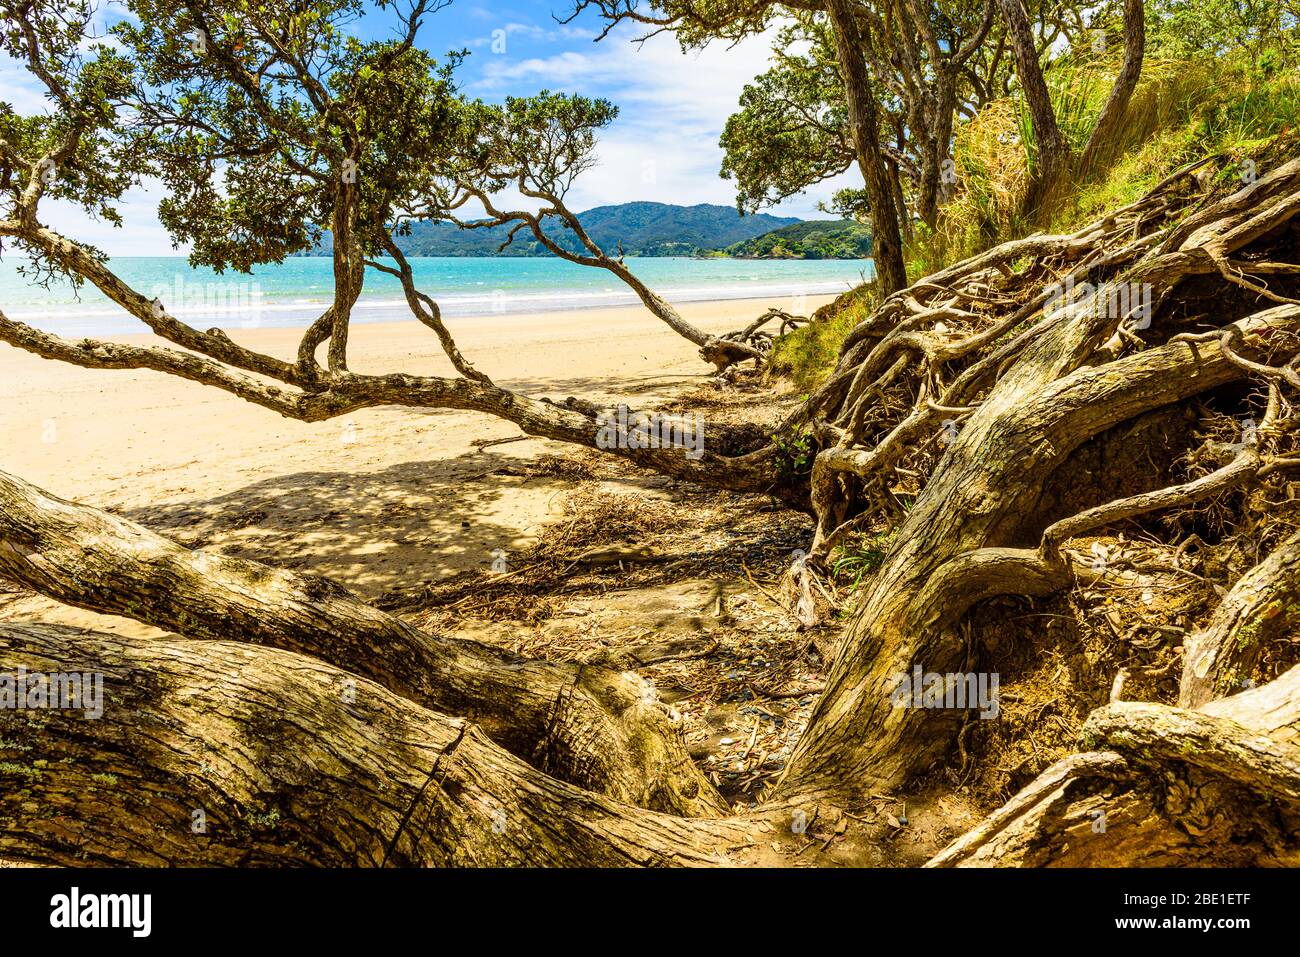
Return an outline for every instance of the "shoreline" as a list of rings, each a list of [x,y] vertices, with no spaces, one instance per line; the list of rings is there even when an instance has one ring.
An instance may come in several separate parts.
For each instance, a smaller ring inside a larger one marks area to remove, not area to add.
[[[510,308],[499,312],[494,311],[465,313],[442,311],[443,320],[469,324],[484,322],[503,324],[521,320],[559,320],[573,313],[618,312],[645,312],[644,306],[635,301],[627,303],[586,303],[579,305],[533,309]],[[674,304],[680,313],[702,309],[710,312],[736,304],[762,302],[763,308],[755,310],[754,318],[768,307],[785,308],[790,312],[790,297],[769,293],[697,300],[687,299]],[[410,313],[406,302],[393,305],[395,315],[391,317],[360,317],[354,309],[352,327],[399,326],[419,322]],[[311,318],[296,325],[262,324],[245,325],[235,324],[222,326],[218,318],[216,325],[232,336],[238,333],[304,333],[311,323]],[[87,337],[162,341],[149,331],[115,332],[108,330]],[[809,294],[805,297],[810,313],[818,307],[834,300],[841,292]],[[199,328],[210,328],[209,323],[186,318],[185,313],[176,313],[178,319]],[[31,324],[30,319],[7,312],[14,320]],[[358,302],[356,309],[366,309],[365,302]],[[320,305],[321,312],[329,305],[323,301]],[[67,334],[66,338],[88,338]],[[121,314],[122,310],[116,307],[115,312]]]
[[[514,554],[533,543],[542,527],[557,519],[572,479],[520,475],[520,464],[573,447],[536,437],[479,450],[472,442],[520,436],[514,423],[471,411],[384,406],[313,424],[287,419],[219,390],[152,371],[84,369],[42,358],[0,345],[0,446],[7,451],[1,468],[65,498],[115,510],[192,547],[208,547],[334,578],[366,596],[488,565],[494,548]],[[695,347],[641,307],[605,308],[453,319],[448,324],[466,358],[501,386],[529,394],[626,403],[646,411],[714,375]],[[349,365],[357,373],[454,374],[432,331],[412,318],[399,322],[357,324],[350,333]],[[710,333],[739,329],[776,302],[746,299],[681,305],[683,317]],[[23,598],[12,614],[136,634],[142,626],[124,619],[95,615],[36,598]],[[229,329],[232,340],[286,360],[295,357],[301,329]],[[157,337],[146,333],[105,339],[166,345]],[[833,297],[809,297],[809,312]]]
[[[25,307],[5,310],[9,318],[70,339],[136,336],[150,337],[152,333],[129,331],[144,327],[115,304],[100,311],[72,311],[63,306]],[[588,298],[601,301],[565,300],[547,297],[534,308],[520,308],[520,300],[509,300],[500,310],[482,305],[481,299],[476,299],[474,308],[461,312],[454,297],[438,301],[443,319],[504,321],[523,316],[560,316],[575,312],[644,308],[633,293],[609,302],[596,293]],[[329,306],[328,300],[321,302],[263,305],[259,311],[275,314],[300,313],[288,322],[249,321],[234,317],[183,309],[173,310],[172,314],[182,321],[200,328],[220,327],[226,332],[266,330],[303,331]],[[800,314],[800,302],[829,301],[852,288],[846,283],[844,290],[815,292],[798,295],[775,293],[769,288],[750,293],[702,298],[678,297],[672,302],[679,311],[687,307],[717,307],[732,303],[764,302]],[[352,326],[391,324],[414,320],[405,301],[385,299],[358,300],[353,312]],[[124,319],[121,325],[110,323],[106,329],[101,327],[105,317]],[[51,312],[72,314],[67,317],[50,316]]]
[[[318,260],[298,259],[265,274],[219,276],[183,265],[183,259],[132,256],[133,267],[122,261],[123,279],[147,297],[160,299],[175,317],[201,328],[289,328],[310,325],[328,306],[333,284]],[[416,284],[432,293],[445,317],[476,319],[524,313],[544,313],[641,306],[634,292],[616,279],[544,258],[514,260],[504,266],[497,259],[426,259],[416,271]],[[842,294],[871,274],[872,260],[741,260],[731,261],[648,259],[638,264],[638,276],[675,306],[783,299],[786,311],[803,314],[807,298]],[[66,337],[127,335],[144,327],[94,289],[83,289],[79,298],[62,284],[43,291],[6,272],[0,261],[0,295],[11,318]],[[353,313],[356,325],[410,318],[404,294],[395,280],[374,276]]]

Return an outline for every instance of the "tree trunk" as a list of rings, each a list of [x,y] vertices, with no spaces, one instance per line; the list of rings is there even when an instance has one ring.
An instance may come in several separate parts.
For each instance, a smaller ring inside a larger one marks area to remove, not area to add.
[[[880,144],[877,106],[861,49],[864,44],[850,3],[846,0],[828,0],[827,9],[834,28],[837,56],[841,71],[856,156],[864,178],[872,221],[872,245],[878,293],[882,298],[906,287],[907,283],[900,231],[900,211],[896,208]]]
[[[1031,118],[1037,157],[1027,201],[1029,209],[1035,209],[1045,200],[1070,165],[1070,148],[1059,128],[1041,67],[1031,25],[1022,0],[997,0],[1004,18],[1015,57],[1020,84]]]
[[[1141,74],[1145,44],[1145,13],[1143,0],[1125,0],[1124,13],[1124,56],[1121,69],[1079,161],[1079,170],[1083,176],[1091,176],[1099,171],[1099,165],[1107,160],[1113,140]]]
[[[1085,299],[1045,317],[964,370],[956,381],[980,385],[967,395],[955,383],[945,401],[972,405],[901,524],[893,532],[894,545],[866,588],[817,706],[775,792],[782,797],[841,797],[897,787],[947,752],[965,713],[953,708],[897,707],[894,693],[905,675],[965,673],[969,649],[954,627],[971,604],[997,594],[1042,595],[1067,584],[1071,571],[1058,552],[1060,543],[1072,535],[1137,513],[1132,509],[1175,505],[1258,473],[1259,455],[1188,486],[1084,511],[1069,521],[1050,522],[1041,504],[1047,483],[1078,447],[1121,423],[1234,380],[1279,372],[1297,353],[1300,306],[1287,305],[1251,315],[1203,334],[1099,362],[1100,347],[1114,336],[1122,317]],[[1214,273],[1241,284],[1227,257],[1284,227],[1300,209],[1300,161],[1293,161],[1199,214],[1189,235],[1152,233],[1104,256],[1095,252],[1074,281],[1086,281],[1091,267],[1122,268],[1164,238],[1164,253],[1145,257],[1122,274],[1128,283],[1152,282],[1171,303],[1183,278]],[[947,375],[945,355],[968,356],[950,340],[926,337],[916,332],[926,315],[919,303],[910,316],[905,297],[894,297],[846,339],[840,369],[825,389],[860,378],[864,369],[885,371],[899,354],[911,353],[934,374]],[[925,394],[870,448],[854,448],[851,426],[839,418],[845,439],[818,454],[813,479],[814,507],[835,526],[845,520],[846,487],[818,479],[823,462],[857,483],[879,478],[874,466],[890,464],[889,444],[924,446],[941,426]],[[995,251],[995,258],[1018,252],[1039,256],[1097,242],[1096,226],[1075,237],[1033,237]],[[1040,297],[979,333],[987,342],[1043,311]],[[991,273],[987,255],[928,278],[926,287],[952,289],[965,268]],[[1138,217],[1162,199],[1158,191],[1122,213]],[[995,381],[988,389],[968,376],[983,367]],[[872,346],[880,322],[891,330]],[[1113,225],[1120,235],[1131,237],[1129,225]]]
[[[1091,354],[1113,320],[1084,311],[1063,319],[1037,340],[971,416],[895,535],[898,544],[872,581],[777,793],[785,797],[831,796],[897,787],[948,750],[963,716],[962,711],[892,706],[898,678],[919,666],[927,673],[961,673],[967,650],[952,627],[975,602],[999,594],[1043,595],[1065,584],[1064,570],[1045,571],[1030,552],[1012,547],[1043,530],[1025,525],[1050,474],[1085,440],[1138,415],[1247,375],[1221,353],[1175,342],[1102,365],[1071,372]],[[1267,350],[1276,329],[1300,329],[1300,307],[1282,307],[1241,322],[1248,352]]]
[[[690,816],[715,815],[727,806],[687,755],[679,728],[648,686],[635,675],[580,665],[528,661],[485,645],[430,635],[369,605],[327,579],[269,568],[256,562],[183,547],[125,519],[60,499],[0,472],[0,574],[65,603],[124,616],[191,638],[216,639],[231,637],[312,656],[359,676],[364,676],[425,707],[471,718],[498,744],[550,774],[626,801]]]
[[[993,384],[962,399],[963,427],[937,462],[863,596],[859,612],[773,800],[754,816],[718,819],[727,809],[685,755],[671,722],[637,678],[603,670],[527,662],[485,647],[426,635],[323,580],[181,547],[123,519],[69,503],[0,474],[0,572],[57,599],[174,629],[189,639],[127,639],[39,626],[0,626],[1,660],[35,671],[103,671],[110,694],[102,720],[66,712],[0,710],[0,854],[32,862],[715,864],[761,839],[789,808],[900,788],[952,746],[962,710],[899,707],[896,681],[918,666],[928,673],[970,672],[974,653],[956,630],[971,605],[996,594],[1044,595],[1071,580],[1059,546],[1074,535],[1259,474],[1263,453],[1250,450],[1204,479],[1108,502],[1054,522],[1048,516],[1076,449],[1135,418],[1248,377],[1290,382],[1300,344],[1300,306],[1289,304],[1113,357],[1104,348],[1120,319],[1085,302],[1034,321],[1044,302],[1033,299],[971,335],[989,351],[958,375],[988,366]],[[1300,799],[1300,669],[1262,688],[1189,710],[1134,703],[1113,704],[1088,719],[1080,753],[1054,767],[934,863],[1261,863],[1294,861]],[[948,359],[971,360],[957,342],[925,336],[920,326],[955,307],[927,307],[970,267],[992,277],[996,265],[1028,257],[1068,264],[1088,246],[1078,279],[1119,268],[1130,282],[1155,281],[1171,297],[1184,277],[1222,275],[1225,284],[1250,282],[1229,257],[1285,226],[1300,208],[1299,160],[1164,233],[1158,223],[1116,252],[1090,248],[1105,231],[1019,241],[946,271],[883,304],[847,341],[836,396],[869,394],[857,387],[866,367],[896,373],[923,359],[939,378]],[[1219,656],[1290,600],[1290,541],[1244,579],[1216,620],[1190,641],[1183,684],[1209,678],[1211,696],[1226,690],[1216,677],[1247,663]],[[190,844],[195,809],[221,827],[204,845]],[[1166,197],[1155,195],[1125,208],[1141,223]],[[376,388],[409,397],[410,380],[386,376]],[[845,444],[818,453],[819,460],[871,454]],[[926,419],[910,417],[906,442],[925,442]],[[1220,301],[1240,316],[1252,296]],[[1110,843],[1081,841],[1083,825]]]
[[[500,749],[469,720],[431,712],[371,681],[291,652],[232,642],[129,638],[52,625],[0,623],[0,656],[9,672],[102,675],[102,716],[92,719],[79,709],[0,710],[0,858],[47,865],[388,866],[625,866],[726,864],[726,851],[754,842],[754,820],[696,821],[647,811],[551,778]]]
[[[929,866],[1064,866],[1159,867],[1199,865],[1220,866],[1300,866],[1300,674],[1300,665],[1263,688],[1213,703],[1196,712],[1139,702],[1114,704],[1093,713],[1084,727],[1082,741],[1089,750],[1057,762],[1009,802],[930,861]]]
[[[1261,563],[1246,573],[1222,600],[1207,625],[1189,638],[1186,645],[1179,699],[1180,707],[1194,708],[1247,687],[1252,669],[1265,647],[1300,622],[1300,532],[1295,532]]]

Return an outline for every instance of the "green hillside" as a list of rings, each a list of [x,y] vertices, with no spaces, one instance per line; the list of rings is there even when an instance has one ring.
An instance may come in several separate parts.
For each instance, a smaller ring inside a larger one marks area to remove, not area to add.
[[[742,242],[780,228],[802,224],[797,218],[758,214],[742,216],[733,207],[708,204],[681,206],[652,202],[635,202],[597,207],[577,215],[588,235],[611,255],[620,249],[628,256],[688,256]],[[448,222],[419,222],[412,225],[409,235],[397,237],[399,246],[407,256],[436,257],[546,256],[551,254],[525,230],[517,231],[515,241],[503,252],[497,252],[509,232],[509,226],[466,230]],[[567,248],[579,252],[579,242],[556,223],[548,225],[548,235]],[[328,233],[309,255],[328,254],[332,248]]]
[[[870,228],[851,220],[837,220],[797,222],[726,247],[723,251],[726,255],[742,258],[784,259],[857,259],[870,257],[872,245]]]

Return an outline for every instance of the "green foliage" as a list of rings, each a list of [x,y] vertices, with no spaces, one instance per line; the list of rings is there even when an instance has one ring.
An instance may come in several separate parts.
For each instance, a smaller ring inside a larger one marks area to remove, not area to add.
[[[306,248],[343,213],[355,211],[356,239],[366,253],[379,249],[387,210],[416,203],[463,144],[468,105],[458,94],[450,76],[458,57],[440,66],[427,53],[401,39],[363,43],[344,28],[364,10],[359,0],[275,2],[228,0],[181,6],[155,0],[132,0],[138,23],[121,23],[114,32],[136,66],[141,80],[135,95],[140,116],[137,147],[145,152],[170,193],[159,205],[159,218],[178,242],[192,243],[195,264],[244,270]],[[340,203],[348,184],[355,184],[355,195]]]
[[[893,544],[894,531],[867,535],[851,535],[845,544],[837,550],[831,566],[834,577],[839,580],[848,580],[851,593],[857,590],[865,577],[871,574],[882,565]]]
[[[38,195],[70,203],[94,219],[121,224],[116,204],[149,168],[147,158],[118,132],[124,121],[122,102],[133,85],[133,63],[106,43],[85,41],[96,7],[86,0],[23,4],[15,15],[7,4],[0,19],[0,52],[43,80],[52,109],[33,116],[19,116],[8,102],[0,102],[0,197],[8,198],[11,210],[19,197],[35,189]],[[31,257],[41,282],[64,269],[18,239],[13,243]],[[70,276],[75,285],[81,278]]]
[[[1268,73],[1296,63],[1300,48],[1295,31],[1297,24],[1297,6],[1288,0],[1146,0],[1146,15],[1148,48],[1179,59],[1240,56],[1255,70]]]
[[[833,370],[842,343],[852,329],[870,314],[873,299],[872,286],[864,285],[852,294],[841,298],[834,307],[823,312],[824,318],[819,318],[776,340],[767,363],[768,374],[787,377],[801,390],[812,391],[823,383]]]
[[[771,436],[773,445],[779,454],[780,470],[787,475],[793,477],[810,471],[814,457],[813,440],[811,434],[805,430],[792,436],[787,434],[775,434]]]
[[[871,257],[871,229],[852,220],[798,222],[727,247],[724,251],[727,255],[742,258],[783,259],[858,259]]]
[[[728,119],[719,145],[726,151],[720,175],[737,182],[737,206],[750,211],[777,203],[848,169],[854,156],[832,39],[825,26],[806,18],[783,27],[774,46],[774,66],[745,87],[740,97],[739,110]]]
[[[1294,32],[1269,26],[1242,13],[1246,5],[1199,0],[1191,3],[1148,4],[1149,27],[1155,11],[1182,7],[1183,26],[1176,29],[1167,22],[1151,28],[1143,74],[1104,165],[1092,175],[1068,182],[1043,214],[1032,220],[1023,216],[1021,201],[1032,163],[1033,144],[1023,106],[1016,96],[994,101],[957,127],[953,152],[958,184],[956,195],[941,210],[939,227],[933,232],[918,223],[907,249],[909,274],[916,279],[997,244],[1040,230],[1070,232],[1112,209],[1135,200],[1176,169],[1206,155],[1226,154],[1231,160],[1221,174],[1221,189],[1235,188],[1250,163],[1261,171],[1293,153],[1300,126],[1300,81]],[[1113,81],[1114,58],[1073,55],[1054,62],[1047,78],[1060,125],[1076,154],[1082,149]],[[825,380],[838,356],[838,344],[867,313],[859,303],[847,303],[834,310],[826,320],[785,337],[774,345],[771,371],[789,376],[803,389]],[[1184,51],[1186,59],[1171,59],[1172,50]],[[1276,12],[1277,4],[1255,4]]]
[[[910,275],[919,276],[1033,230],[1070,231],[1115,207],[1135,200],[1175,169],[1206,155],[1222,153],[1259,163],[1259,152],[1270,139],[1289,129],[1300,129],[1300,83],[1293,70],[1262,77],[1243,52],[1222,58],[1204,57],[1190,61],[1148,59],[1107,164],[1101,174],[1066,185],[1042,218],[1032,222],[1021,215],[1020,199],[1027,181],[1032,147],[1025,144],[1022,112],[1015,100],[994,102],[958,129],[954,153],[960,192],[942,211],[939,229],[932,234],[920,227],[908,250]],[[1106,76],[1100,84],[1081,66],[1064,69],[1051,86],[1063,127],[1075,147],[1100,110]]]

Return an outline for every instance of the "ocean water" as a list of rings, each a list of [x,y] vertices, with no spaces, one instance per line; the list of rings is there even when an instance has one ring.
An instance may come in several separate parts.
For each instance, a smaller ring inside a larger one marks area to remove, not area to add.
[[[296,258],[279,265],[259,266],[251,275],[191,268],[183,257],[117,257],[110,264],[122,279],[150,298],[158,298],[172,314],[199,328],[303,327],[322,312],[332,296],[332,262],[326,258]],[[446,316],[484,316],[521,312],[554,311],[638,303],[634,293],[606,271],[551,258],[414,258],[411,262],[418,287],[436,300]],[[873,275],[871,260],[842,261],[645,258],[626,261],[640,280],[673,303],[760,297],[781,301],[790,312],[807,313],[806,297],[841,293]],[[8,317],[66,337],[148,332],[144,326],[88,284],[75,291],[68,282],[42,287],[18,272],[24,260],[12,254],[0,262],[0,308]],[[368,269],[365,289],[354,313],[356,323],[410,319],[398,280]]]

